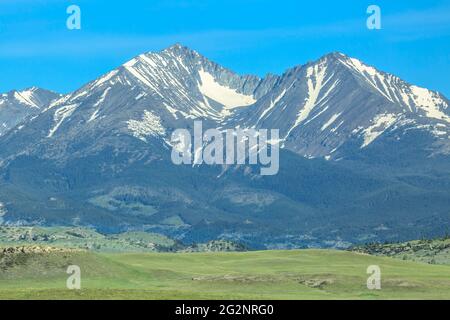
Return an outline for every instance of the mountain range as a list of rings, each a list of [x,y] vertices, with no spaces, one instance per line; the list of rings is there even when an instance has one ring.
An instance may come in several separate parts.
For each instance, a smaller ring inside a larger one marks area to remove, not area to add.
[[[0,95],[0,223],[11,225],[76,225],[93,227],[103,232],[142,231],[160,232],[187,243],[222,239],[240,241],[253,248],[342,247],[361,242],[402,240],[446,234],[450,226],[450,101],[441,94],[412,84],[341,53],[330,53],[317,60],[290,69],[280,75],[242,76],[211,61],[193,50],[177,44],[160,52],[142,54],[73,92],[64,95],[37,88]],[[202,120],[204,127],[280,129],[280,172],[275,176],[260,176],[258,166],[175,166],[171,161],[171,133],[178,128],[192,129],[194,120]]]

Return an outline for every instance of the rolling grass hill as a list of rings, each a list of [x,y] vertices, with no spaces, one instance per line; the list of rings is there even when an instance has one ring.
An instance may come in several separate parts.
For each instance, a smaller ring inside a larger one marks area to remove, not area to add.
[[[58,250],[53,252],[0,253],[0,299],[7,299],[450,299],[450,266],[442,265],[432,265],[343,251],[323,250],[273,251],[230,253],[96,253],[84,251],[70,251]],[[68,276],[65,272],[68,265],[80,265],[82,276],[82,289],[77,291],[66,289],[66,280]],[[379,265],[382,273],[382,289],[377,291],[367,290],[366,283],[368,276],[365,271],[369,265]]]

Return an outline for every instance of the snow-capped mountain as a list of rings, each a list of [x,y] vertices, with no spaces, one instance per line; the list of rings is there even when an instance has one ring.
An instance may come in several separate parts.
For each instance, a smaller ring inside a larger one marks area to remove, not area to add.
[[[239,127],[278,128],[285,148],[308,158],[320,157],[339,159],[368,146],[388,133],[396,132],[398,139],[410,130],[419,130],[436,140],[434,153],[449,153],[450,111],[448,100],[438,93],[406,83],[393,75],[382,72],[359,61],[339,53],[330,54],[316,61],[289,70],[280,76],[269,76],[263,79],[253,76],[240,76],[210,61],[196,52],[180,45],[176,45],[160,52],[143,54],[81,88],[53,102],[29,130],[34,140],[39,139],[44,143],[54,144],[54,140],[73,142],[72,136],[89,138],[99,133],[104,137],[103,128],[115,134],[129,134],[145,142],[147,137],[158,136],[167,141],[172,129],[189,126],[193,119],[202,119],[217,127]],[[41,129],[40,135],[36,136],[35,126]],[[18,136],[21,141],[28,140]]]
[[[40,113],[44,107],[48,106],[51,102],[60,96],[54,92],[34,87],[20,91],[14,90],[0,95],[0,136],[4,134],[11,129],[21,123],[27,118],[31,116],[34,116]]]
[[[443,143],[436,152],[449,152],[450,128],[450,114],[449,101],[440,94],[405,82],[393,75],[382,72],[359,61],[339,53],[334,53],[323,57],[317,61],[289,70],[280,77],[273,90],[250,107],[237,113],[231,121],[244,127],[279,128],[285,147],[307,157],[341,158],[348,155],[348,148],[340,149],[351,143],[357,150],[366,148],[389,132],[395,132],[399,138],[409,130],[420,130]]]
[[[167,142],[171,129],[189,126],[193,119],[202,119],[216,126],[231,115],[236,109],[252,104],[271,90],[277,78],[272,76],[262,80],[254,76],[240,76],[210,61],[194,51],[179,45],[175,45],[161,52],[142,54],[128,62],[77,90],[51,103],[32,124],[23,129],[20,134],[8,136],[3,144],[29,152],[35,152],[31,148],[42,150],[47,146],[53,150],[44,151],[46,157],[65,157],[63,152],[54,152],[56,144],[60,150],[71,143],[78,143],[84,139],[91,141],[93,137],[108,140],[112,136],[120,134],[132,136],[144,142],[149,138],[157,136]],[[102,141],[96,140],[95,145],[91,143],[83,144],[88,148],[97,150]],[[34,143],[30,144],[30,138]]]
[[[136,228],[168,233],[191,241],[219,237],[243,239],[261,247],[298,245],[302,243],[313,245],[335,245],[344,241],[357,242],[363,239],[405,238],[418,232],[436,234],[449,227],[450,178],[448,174],[450,147],[450,102],[440,94],[411,84],[340,53],[329,54],[316,61],[295,67],[278,76],[270,75],[262,79],[255,76],[241,76],[180,45],[175,45],[160,52],[142,54],[75,91],[64,96],[38,95],[36,90],[18,96],[31,103],[20,106],[34,111],[9,125],[0,139],[0,200],[5,210],[3,221],[15,223],[70,224],[74,221],[109,231]],[[174,166],[170,160],[170,135],[174,129],[192,127],[195,119],[203,119],[204,126],[222,128],[247,127],[279,129],[282,147],[280,173],[270,178],[257,176],[249,165],[224,171],[220,166]],[[16,93],[10,93],[9,102]]]

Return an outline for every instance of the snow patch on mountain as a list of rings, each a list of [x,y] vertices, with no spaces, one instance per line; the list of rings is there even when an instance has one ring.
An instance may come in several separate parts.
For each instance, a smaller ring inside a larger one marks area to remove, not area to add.
[[[30,89],[28,90],[27,90],[19,92],[18,91],[14,92],[14,98],[18,100],[20,102],[30,107],[36,108],[40,108],[39,107],[34,100],[35,98],[33,92],[34,94],[34,89]]]
[[[144,97],[148,95],[144,92],[139,93],[141,94],[137,94],[139,95],[135,97],[135,100],[139,100]]]
[[[161,118],[148,110],[144,110],[144,114],[141,120],[128,120],[127,123],[128,128],[133,136],[147,143],[146,137],[151,136],[163,136],[167,133],[161,122]]]
[[[329,106],[326,106],[315,115],[311,118],[306,121],[305,124],[305,125],[309,123],[317,118],[322,114],[328,110],[329,108]]]
[[[278,104],[285,95],[287,91],[287,89],[284,89],[279,96],[278,96],[273,100],[271,100],[269,107],[263,111],[263,112],[258,119],[257,123],[262,120],[265,116],[271,112],[274,107]]]
[[[338,114],[334,114],[321,128],[321,131],[323,131],[327,128],[332,124],[334,123],[337,118],[339,118],[342,113],[336,113]]]
[[[383,113],[385,114],[380,114],[375,117],[372,122],[372,125],[365,129],[363,132],[364,141],[361,148],[365,148],[374,141],[381,135],[390,127],[394,124],[398,117],[396,114],[388,113]]]
[[[200,79],[199,88],[200,92],[205,96],[223,105],[225,110],[223,111],[224,115],[228,111],[235,108],[239,107],[248,106],[256,102],[255,98],[251,95],[247,95],[239,93],[235,90],[221,84],[217,82],[213,76],[209,73],[201,69],[199,72]]]
[[[111,80],[113,77],[117,75],[119,71],[117,69],[108,73],[97,80],[95,81],[94,86],[99,86],[106,82]]]
[[[440,98],[437,94],[427,89],[416,86],[411,86],[412,96],[415,104],[420,107],[426,113],[427,117],[446,121],[446,122],[450,123],[450,117],[443,112],[439,109],[439,105],[444,105],[448,107],[444,101],[444,100]]]
[[[294,124],[288,131],[285,137],[285,139],[289,136],[292,131],[301,123],[306,120],[311,112],[318,104],[318,98],[321,91],[324,86],[327,82],[325,80],[326,72],[327,68],[326,59],[322,63],[312,66],[308,67],[307,71],[307,75],[308,96],[304,104],[298,113],[297,118]],[[325,97],[323,95],[321,102]]]
[[[100,110],[98,109],[97,108],[88,120],[87,123],[89,123],[97,119],[98,117],[98,115]]]
[[[65,120],[66,119],[72,115],[72,114],[78,106],[78,104],[73,104],[71,105],[67,105],[57,109],[54,114],[54,120],[55,124],[54,125],[50,130],[47,136],[47,138],[51,138]]]
[[[168,104],[164,102],[165,103],[163,103],[165,107],[171,114],[175,119],[178,119],[178,113],[182,115],[184,118],[188,118],[189,116],[188,114],[182,111],[178,110],[174,108]]]
[[[108,93],[111,89],[111,87],[106,88],[105,90],[98,101],[93,105],[93,107],[97,107],[104,102],[106,97]]]

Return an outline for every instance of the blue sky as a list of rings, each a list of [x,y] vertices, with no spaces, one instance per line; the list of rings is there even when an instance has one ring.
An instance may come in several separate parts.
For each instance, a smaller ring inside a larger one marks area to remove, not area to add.
[[[178,1],[158,0],[97,1],[93,0],[0,0],[0,92],[37,86],[61,92],[68,92],[112,69],[141,53],[149,51],[158,51],[174,43],[182,43],[221,64],[240,73],[263,75],[270,72],[279,74],[288,68],[314,60],[329,52],[339,51],[362,60],[380,69],[397,75],[409,82],[439,91],[450,97],[449,67],[450,63],[450,1],[426,0],[370,0],[313,1],[251,0],[182,0]],[[368,30],[366,26],[366,9],[371,3],[381,7],[382,30]],[[76,3],[81,9],[81,30],[67,30],[66,25],[66,7]]]

